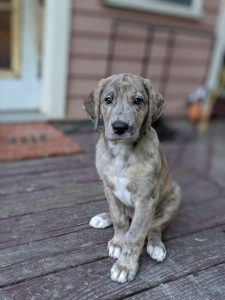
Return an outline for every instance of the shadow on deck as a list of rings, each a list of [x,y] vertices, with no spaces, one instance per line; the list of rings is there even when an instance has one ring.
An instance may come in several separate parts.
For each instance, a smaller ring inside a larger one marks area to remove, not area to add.
[[[140,262],[140,270],[137,277],[133,282],[121,285],[110,280],[110,269],[114,260],[107,257],[106,245],[113,233],[111,228],[103,230],[96,230],[88,226],[90,218],[95,214],[108,210],[101,183],[98,179],[94,165],[94,147],[98,134],[86,130],[69,135],[85,148],[86,153],[81,155],[33,160],[2,164],[0,170],[0,299],[125,299],[224,299],[225,291],[224,279],[225,271],[225,123],[219,122],[212,124],[207,132],[200,136],[195,135],[189,142],[179,139],[175,142],[169,142],[162,144],[174,176],[182,187],[182,205],[174,222],[164,234],[168,253],[166,261],[162,264],[152,261],[144,249]],[[180,122],[175,124],[188,135],[190,134],[189,126]]]

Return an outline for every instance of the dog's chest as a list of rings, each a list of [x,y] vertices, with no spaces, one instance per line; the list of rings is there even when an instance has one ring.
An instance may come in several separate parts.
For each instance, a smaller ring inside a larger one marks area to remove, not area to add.
[[[109,178],[111,181],[113,185],[113,192],[116,198],[120,200],[122,202],[127,206],[133,206],[132,197],[131,193],[129,192],[127,186],[128,188],[129,181],[127,178],[123,177],[115,177],[117,176],[112,177],[110,176]]]
[[[106,176],[108,180],[108,182],[110,182],[111,189],[115,197],[125,204],[124,205],[131,207],[133,206],[132,195],[130,191],[129,190],[130,181],[129,176],[128,166],[128,162],[124,157],[123,153],[121,153],[111,162],[110,166],[107,170],[106,172]]]

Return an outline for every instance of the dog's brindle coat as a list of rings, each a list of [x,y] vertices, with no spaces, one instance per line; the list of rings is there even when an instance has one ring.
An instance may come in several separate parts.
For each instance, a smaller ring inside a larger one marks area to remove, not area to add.
[[[85,109],[97,127],[101,125],[102,129],[96,152],[96,166],[103,183],[111,214],[102,213],[92,218],[90,222],[91,227],[104,228],[113,224],[114,230],[114,236],[108,243],[108,255],[117,259],[111,270],[111,279],[123,283],[134,279],[138,269],[139,258],[143,248],[146,237],[148,238],[147,251],[152,258],[157,261],[164,261],[166,254],[166,249],[161,239],[162,231],[171,221],[177,211],[180,201],[180,190],[178,185],[171,179],[166,160],[160,148],[159,141],[155,131],[150,124],[159,117],[164,106],[164,101],[162,97],[152,86],[150,81],[135,75],[126,73],[112,76],[101,80],[96,88],[85,101]]]

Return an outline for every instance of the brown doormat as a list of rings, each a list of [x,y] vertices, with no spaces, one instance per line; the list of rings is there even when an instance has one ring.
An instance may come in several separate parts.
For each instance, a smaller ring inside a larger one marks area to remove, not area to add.
[[[82,151],[81,147],[50,124],[46,123],[28,123],[24,124],[15,124],[0,125],[0,161],[5,161],[36,158],[40,157],[57,156],[77,153],[81,153]]]

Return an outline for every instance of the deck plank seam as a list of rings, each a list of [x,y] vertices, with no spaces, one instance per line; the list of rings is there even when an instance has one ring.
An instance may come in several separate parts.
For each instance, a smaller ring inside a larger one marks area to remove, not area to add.
[[[2,220],[6,220],[8,219],[21,217],[29,215],[32,215],[40,213],[44,213],[50,211],[59,210],[57,209],[73,208],[78,204],[87,204],[98,203],[102,201],[106,201],[106,199],[102,198],[98,199],[98,198],[95,199],[82,202],[76,202],[75,205],[62,206],[60,207],[51,208],[44,210],[40,210],[35,212],[31,212],[23,214],[9,216],[1,218],[0,217],[0,221]]]
[[[75,266],[69,266],[66,268],[60,268],[50,272],[46,272],[46,273],[40,275],[27,278],[21,279],[12,283],[8,284],[6,284],[0,285],[0,289],[1,289],[15,285],[25,282],[28,282],[33,280],[39,278],[50,275],[59,273],[60,272],[65,271],[88,264],[93,263],[98,261],[103,260],[108,258],[108,255],[107,257],[97,258],[99,259],[91,260],[87,261],[79,265]]]
[[[178,277],[171,280],[167,280],[163,281],[162,279],[162,282],[158,284],[156,284],[150,287],[150,288],[148,287],[141,289],[140,292],[138,290],[133,292],[132,293],[125,296],[119,297],[120,298],[115,298],[115,300],[123,300],[129,298],[133,296],[138,295],[144,292],[153,290],[157,288],[161,285],[164,285],[170,283],[175,282],[181,279],[183,279],[191,275],[195,276],[197,274],[201,272],[203,272],[213,268],[221,265],[225,265],[225,260],[224,262],[220,262],[202,269],[197,271],[191,272],[186,273],[184,276],[178,276]]]

